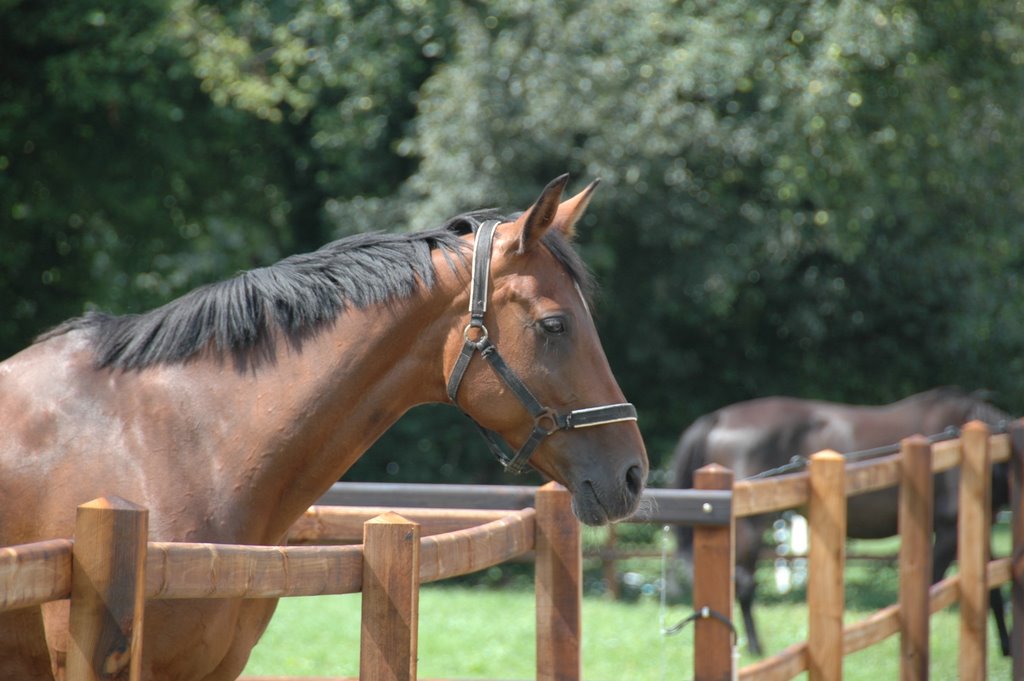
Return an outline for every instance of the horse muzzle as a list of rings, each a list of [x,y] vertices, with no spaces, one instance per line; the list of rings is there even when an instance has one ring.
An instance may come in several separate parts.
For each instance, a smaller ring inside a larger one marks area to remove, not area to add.
[[[574,513],[582,523],[592,526],[600,526],[632,516],[639,507],[647,476],[646,468],[638,464],[629,464],[617,479],[604,481],[598,479],[586,478],[577,484],[570,483],[569,488],[572,495],[572,505]]]

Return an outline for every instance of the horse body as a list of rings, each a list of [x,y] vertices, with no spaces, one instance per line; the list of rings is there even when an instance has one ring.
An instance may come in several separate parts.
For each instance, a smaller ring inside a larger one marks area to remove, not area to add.
[[[136,372],[96,372],[82,330],[31,347],[8,362],[0,386],[0,411],[14,415],[13,426],[0,436],[1,499],[19,501],[0,510],[1,545],[72,536],[76,506],[99,496],[115,495],[145,504],[149,510],[151,540],[257,544],[280,544],[291,522],[341,476],[363,450],[409,407],[431,396],[414,362],[402,363],[392,356],[403,352],[401,343],[379,348],[382,362],[366,362],[367,339],[383,337],[356,313],[345,319],[368,335],[353,341],[328,332],[304,344],[301,352],[280,352],[274,371],[236,372],[230,362],[206,361],[157,366]],[[148,603],[144,657],[148,678],[235,678],[273,611],[274,601],[196,602],[181,606],[158,602]],[[68,647],[64,630],[48,634],[51,646],[61,654]],[[44,612],[56,622],[66,617],[66,603],[46,605]],[[403,367],[385,382],[372,367]],[[389,332],[410,331],[409,323],[391,326]],[[423,311],[410,304],[410,322]],[[63,374],[55,378],[53,360],[58,360]],[[223,674],[216,672],[227,661]]]
[[[676,487],[691,488],[695,469],[714,462],[733,470],[737,481],[827,449],[847,453],[891,445],[913,434],[937,435],[950,426],[958,427],[975,418],[993,425],[1006,421],[1009,416],[984,402],[980,397],[951,388],[938,388],[883,406],[850,405],[785,397],[766,397],[730,405],[697,419],[682,435],[670,465]],[[763,545],[764,534],[776,516],[766,515],[736,519],[736,588],[751,651],[760,655],[761,649],[752,614],[756,563]],[[898,489],[890,488],[848,498],[847,537],[873,540],[898,534]],[[955,557],[959,475],[956,469],[935,475],[933,577],[940,580]],[[1004,648],[1008,643],[1003,622],[1001,594],[993,589],[993,607]],[[680,526],[677,530],[680,551],[688,561],[692,545],[692,529]],[[1005,491],[993,485],[993,505],[1005,503]]]
[[[99,317],[73,321],[0,365],[0,410],[7,418],[0,440],[0,547],[73,535],[75,506],[100,496],[119,496],[149,508],[150,540],[258,544],[281,544],[290,525],[403,413],[419,403],[448,401],[445,384],[462,346],[468,297],[465,249],[472,249],[472,232],[465,224],[457,237],[430,235],[429,271],[418,270],[382,300],[360,305],[349,301],[332,317],[292,327],[269,323],[264,336],[219,348],[219,336],[200,342],[195,351],[150,355],[134,351],[160,339],[158,331],[118,337],[129,319]],[[572,268],[554,255],[552,239],[567,239],[592,190],[558,205],[563,178],[547,188],[532,210],[499,226],[491,271],[491,308],[486,319],[491,337],[531,388],[554,409],[624,401],[606,362]],[[277,602],[267,600],[157,601],[146,604],[143,678],[216,681],[238,676]],[[574,432],[555,432],[542,443],[529,463],[570,489],[579,518],[595,525],[627,515],[635,508],[648,467],[636,423],[624,422]],[[61,679],[67,644],[67,601],[0,614],[0,678]],[[523,409],[480,362],[472,362],[457,401],[473,419],[515,444],[525,441],[533,426]],[[549,338],[537,326],[554,315],[571,330]],[[393,278],[394,263],[385,262],[377,278]],[[176,304],[209,303],[210,296],[199,292],[195,301],[181,300]],[[272,291],[284,274],[270,268]],[[106,350],[116,358],[105,364],[96,358]],[[270,315],[279,299],[262,301]],[[107,347],[100,342],[105,334],[116,339]],[[447,249],[432,243],[443,238],[451,242]]]

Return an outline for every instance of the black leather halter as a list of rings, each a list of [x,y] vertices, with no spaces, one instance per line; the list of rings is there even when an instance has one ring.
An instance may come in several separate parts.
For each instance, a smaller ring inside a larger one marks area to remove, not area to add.
[[[566,414],[561,414],[541,404],[500,356],[495,345],[490,341],[484,321],[488,297],[489,268],[494,231],[500,221],[494,220],[482,223],[477,230],[473,257],[469,307],[470,319],[464,330],[464,345],[447,384],[447,393],[452,402],[457,404],[456,396],[469,363],[475,353],[479,352],[534,418],[534,428],[528,439],[514,455],[507,454],[500,443],[500,435],[476,423],[492,451],[509,473],[523,473],[531,455],[544,438],[558,431],[637,420],[637,412],[632,404],[624,403],[572,410]]]

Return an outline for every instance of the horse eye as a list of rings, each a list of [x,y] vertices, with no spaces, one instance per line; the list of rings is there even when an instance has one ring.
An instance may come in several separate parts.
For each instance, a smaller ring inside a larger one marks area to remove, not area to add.
[[[539,321],[540,326],[545,333],[553,335],[557,335],[565,333],[566,329],[566,325],[564,319],[560,317],[547,317]]]

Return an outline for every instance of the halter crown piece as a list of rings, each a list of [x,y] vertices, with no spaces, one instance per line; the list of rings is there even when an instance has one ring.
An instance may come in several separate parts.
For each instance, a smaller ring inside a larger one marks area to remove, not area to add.
[[[495,345],[490,342],[484,320],[488,297],[489,267],[494,233],[499,221],[492,220],[482,223],[477,230],[473,257],[469,307],[470,319],[464,330],[464,344],[447,384],[448,398],[457,405],[456,396],[470,361],[477,351],[481,355],[520,401],[534,419],[534,428],[528,439],[514,455],[509,455],[500,444],[501,439],[499,434],[475,422],[492,451],[509,473],[523,473],[529,458],[544,438],[560,430],[567,430],[637,420],[637,414],[633,404],[625,403],[578,409],[562,414],[542,405],[500,356]]]

